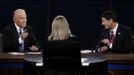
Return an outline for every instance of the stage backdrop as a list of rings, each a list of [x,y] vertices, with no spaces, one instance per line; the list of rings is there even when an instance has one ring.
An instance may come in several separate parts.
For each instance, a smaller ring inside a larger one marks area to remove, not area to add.
[[[79,43],[82,49],[93,49],[101,33],[101,31],[103,28],[101,24],[101,19],[100,17],[103,12],[107,10],[114,10],[118,18],[119,23],[126,25],[127,25],[133,29],[134,29],[134,23],[133,21],[134,13],[133,9],[134,5],[134,1],[118,1],[106,0],[100,1],[94,0],[96,1],[91,0],[91,1],[84,0],[80,1],[81,0],[75,1],[68,1],[58,0],[54,1],[50,0],[12,0],[14,1],[2,0],[4,1],[0,1],[0,32],[2,32],[3,27],[13,22],[12,19],[12,14],[14,10],[18,8],[22,8],[26,10],[28,17],[28,25],[32,26],[35,33],[40,43],[40,44],[42,48],[49,34],[50,34],[51,24],[54,17],[58,15],[64,15],[67,19],[69,22],[72,33],[72,34],[76,35],[79,39]]]

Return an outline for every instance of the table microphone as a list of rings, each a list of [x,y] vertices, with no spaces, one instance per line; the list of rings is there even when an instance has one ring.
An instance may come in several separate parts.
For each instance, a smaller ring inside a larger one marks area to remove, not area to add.
[[[29,28],[29,26],[24,28],[24,32],[28,32]]]

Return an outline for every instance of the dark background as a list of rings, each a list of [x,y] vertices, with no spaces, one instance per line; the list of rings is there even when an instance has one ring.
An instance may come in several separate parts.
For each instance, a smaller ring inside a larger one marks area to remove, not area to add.
[[[134,18],[134,1],[122,1],[118,0],[114,1],[115,0],[105,0],[101,1],[93,0],[70,1],[60,0],[53,0],[55,1],[49,0],[7,0],[2,0],[4,1],[0,1],[0,32],[2,32],[3,27],[11,23],[13,23],[12,18],[13,11],[18,8],[22,8],[26,10],[28,18],[28,25],[32,26],[35,34],[41,46],[43,46],[46,40],[48,35],[50,34],[51,24],[52,21],[55,16],[60,15],[64,15],[67,19],[69,23],[73,34],[75,35],[79,38],[79,42],[82,49],[92,49],[100,35],[103,28],[101,25],[101,19],[100,17],[103,12],[107,10],[112,10],[116,13],[117,17],[119,23],[126,25],[134,29],[134,21],[133,16]]]

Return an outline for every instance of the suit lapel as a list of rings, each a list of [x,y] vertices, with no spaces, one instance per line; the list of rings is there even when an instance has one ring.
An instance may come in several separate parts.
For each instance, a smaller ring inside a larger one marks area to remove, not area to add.
[[[12,26],[12,30],[14,37],[14,38],[18,38],[19,36],[16,28],[14,24]]]
[[[122,33],[120,25],[119,25],[117,30],[116,35],[114,40],[113,47],[116,46],[116,45],[119,40],[120,38],[121,40],[121,35]]]

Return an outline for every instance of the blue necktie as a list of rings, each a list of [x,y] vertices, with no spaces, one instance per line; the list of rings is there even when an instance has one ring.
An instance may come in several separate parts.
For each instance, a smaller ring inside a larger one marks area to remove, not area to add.
[[[23,52],[24,50],[24,43],[25,42],[21,43],[19,48],[20,52]],[[19,36],[20,36],[22,32],[22,28],[20,28],[19,31]]]

